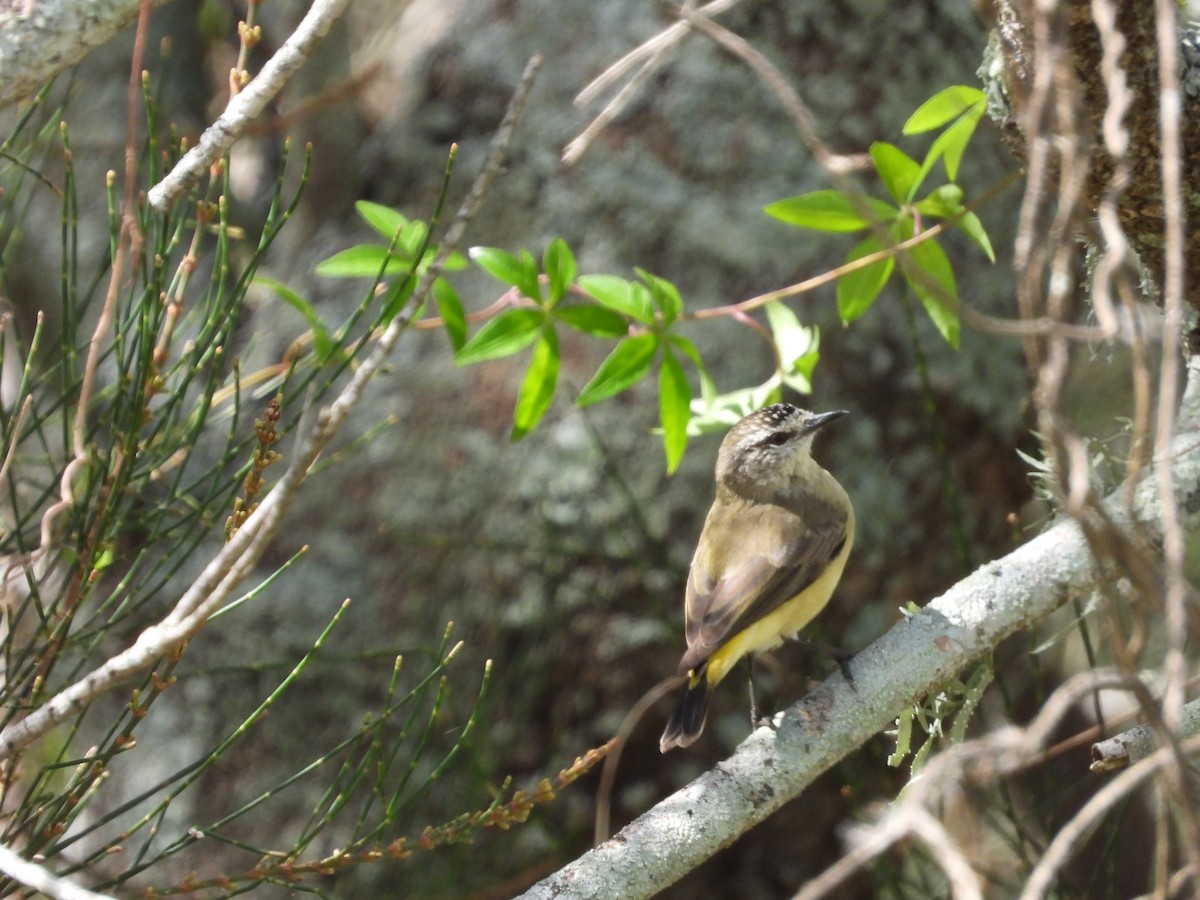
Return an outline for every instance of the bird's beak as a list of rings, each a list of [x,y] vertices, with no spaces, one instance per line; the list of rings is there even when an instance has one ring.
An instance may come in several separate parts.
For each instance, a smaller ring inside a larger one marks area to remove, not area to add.
[[[805,432],[810,433],[815,431],[825,425],[848,414],[848,410],[836,410],[816,415],[810,417],[805,424]]]

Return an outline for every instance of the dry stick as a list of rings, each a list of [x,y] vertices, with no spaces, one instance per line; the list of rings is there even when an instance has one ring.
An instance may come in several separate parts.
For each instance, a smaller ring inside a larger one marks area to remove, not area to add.
[[[1149,435],[1152,401],[1152,391],[1147,340],[1139,321],[1140,313],[1131,282],[1132,269],[1130,244],[1118,217],[1118,207],[1130,182],[1129,133],[1123,121],[1134,100],[1121,60],[1127,46],[1126,38],[1117,28],[1117,9],[1113,0],[1091,0],[1092,15],[1101,43],[1100,71],[1108,100],[1102,121],[1102,132],[1105,148],[1112,162],[1112,175],[1097,210],[1103,250],[1092,279],[1091,291],[1092,305],[1102,326],[1116,334],[1121,327],[1112,293],[1115,285],[1127,318],[1133,359],[1134,409],[1131,448],[1126,474],[1130,484],[1145,465],[1150,448]]]
[[[889,815],[881,826],[854,830],[850,836],[850,849],[841,856],[836,863],[796,893],[793,900],[817,900],[834,892],[852,875],[886,852],[894,845],[910,837],[915,837],[927,844],[933,862],[941,867],[956,900],[982,900],[983,896],[980,877],[973,869],[959,845],[937,819],[923,807],[915,807]]]
[[[1067,57],[1065,12],[1054,0],[1037,0],[1034,25],[1035,71],[1038,77],[1028,111],[1026,131],[1030,141],[1031,172],[1048,170],[1031,162],[1040,147],[1047,162],[1052,140],[1059,153],[1059,193],[1048,240],[1041,238],[1050,247],[1049,312],[1058,319],[1068,314],[1071,306],[1072,268],[1074,264],[1073,219],[1086,164],[1077,119],[1078,82]],[[1096,557],[1114,560],[1134,582],[1136,589],[1168,606],[1157,565],[1115,529],[1112,519],[1097,502],[1092,489],[1087,449],[1069,425],[1060,408],[1069,359],[1066,343],[1056,338],[1046,346],[1026,345],[1038,377],[1037,400],[1048,456],[1062,473],[1067,509],[1080,524]],[[1033,252],[1034,203],[1044,201],[1047,191],[1035,187],[1032,177],[1017,244],[1017,266],[1026,276],[1021,283],[1022,311],[1027,315],[1040,292],[1044,269],[1043,254]],[[1185,761],[1178,740],[1145,688],[1136,691],[1138,702],[1176,761],[1166,772],[1173,795],[1186,799],[1190,794]],[[1164,433],[1163,409],[1167,411],[1166,437],[1158,444],[1159,450],[1174,445],[1169,424],[1178,378],[1178,342],[1181,317],[1172,318],[1168,310],[1167,333],[1173,347],[1164,350],[1164,368],[1175,373],[1175,381],[1161,384],[1159,430]],[[1193,806],[1185,800],[1173,806],[1184,833],[1183,844],[1196,869],[1200,860],[1200,829]],[[1164,540],[1169,542],[1175,521],[1175,535],[1179,536],[1176,508],[1164,504],[1159,506]],[[1131,670],[1137,662],[1114,629],[1112,645],[1123,666]],[[1160,456],[1156,471],[1161,491],[1171,491],[1171,462]],[[1176,607],[1181,611],[1179,633],[1186,631],[1182,597]],[[1165,840],[1166,819],[1160,819],[1160,841]],[[1056,127],[1052,134],[1047,126],[1052,122]],[[1177,40],[1172,26],[1170,41]],[[1180,577],[1180,590],[1187,589]]]
[[[126,103],[125,182],[120,231],[105,299],[92,336],[82,378],[73,432],[72,449],[76,459],[86,459],[86,423],[99,360],[105,349],[104,341],[115,314],[117,295],[121,287],[127,257],[142,242],[134,210],[136,200],[138,100],[141,96],[141,76],[151,0],[142,0],[139,10]]]
[[[1178,77],[1178,37],[1175,0],[1157,0],[1156,9],[1159,69],[1159,100],[1162,158],[1162,181],[1165,227],[1163,294],[1164,326],[1156,440],[1157,446],[1169,446],[1174,436],[1174,406],[1180,378],[1180,334],[1183,324],[1184,211],[1182,201],[1183,190],[1180,157],[1180,87]],[[1177,724],[1183,700],[1183,684],[1186,677],[1186,662],[1182,651],[1187,632],[1184,608],[1188,587],[1184,573],[1184,541],[1172,487],[1171,460],[1160,455],[1157,471],[1163,505],[1165,558],[1167,563],[1166,618],[1165,627],[1168,643],[1165,671],[1166,681],[1163,708],[1164,724],[1171,729]]]
[[[1154,729],[1148,725],[1139,725],[1119,735],[1094,743],[1091,749],[1092,762],[1090,768],[1092,772],[1104,773],[1119,770],[1148,757],[1162,746]],[[1200,734],[1200,700],[1195,700],[1182,706],[1176,737],[1186,739]]]
[[[420,307],[442,264],[454,247],[450,239],[459,240],[481,204],[484,195],[501,170],[505,153],[541,62],[540,54],[530,61],[489,150],[485,164],[447,234],[447,238],[421,285],[409,300],[408,309],[389,324],[376,347],[332,404],[318,413],[317,422],[284,475],[228,543],[219,552],[161,622],[142,631],[133,646],[115,656],[49,700],[23,720],[0,731],[0,758],[11,757],[83,708],[101,694],[150,667],[167,652],[195,634],[215,610],[220,608],[240,581],[250,572],[275,534],[316,458],[338,431],[408,325],[412,310]]]
[[[315,0],[308,12],[294,31],[254,78],[242,91],[231,98],[225,110],[205,131],[200,140],[147,195],[151,206],[164,213],[173,202],[189,190],[225,154],[251,121],[257,118],[303,63],[348,4],[349,0]]]
[[[596,811],[594,825],[593,846],[597,846],[608,839],[611,816],[611,800],[620,758],[630,735],[648,710],[661,698],[684,683],[686,676],[673,676],[662,680],[645,692],[625,716],[615,736],[617,745],[605,758],[597,791]]]
[[[1185,238],[1180,133],[1181,100],[1179,80],[1177,10],[1174,0],[1156,0],[1156,13],[1162,165],[1162,184],[1165,226],[1163,289],[1164,325],[1156,440],[1157,447],[1171,446],[1175,435],[1175,397],[1179,387],[1183,307]],[[1185,539],[1173,486],[1173,461],[1161,453],[1156,468],[1161,498],[1166,569],[1165,614],[1167,650],[1164,668],[1165,682],[1162,709],[1163,726],[1170,736],[1168,782],[1178,802],[1172,805],[1183,834],[1184,851],[1190,863],[1193,892],[1200,893],[1200,825],[1194,804],[1195,792],[1189,764],[1173,734],[1180,723],[1187,672],[1184,645],[1188,636],[1186,603],[1196,596],[1185,576]]]
[[[584,88],[575,99],[575,105],[584,105],[589,103],[610,86],[626,72],[643,59],[654,56],[661,47],[674,44],[688,33],[688,25],[683,22],[676,22],[611,65]],[[710,17],[726,11],[738,5],[743,0],[714,0],[695,10],[695,14]]]
[[[895,804],[889,807],[879,823],[858,827],[850,839],[851,850],[805,886],[794,900],[812,900],[829,895],[857,871],[910,835],[925,839],[923,819],[944,804],[947,795],[956,792],[962,782],[991,783],[1001,776],[1042,762],[1048,757],[1047,742],[1064,717],[1086,696],[1103,690],[1129,687],[1130,679],[1120,672],[1095,670],[1074,676],[1055,691],[1033,721],[1025,728],[1009,727],[954,747],[932,758]],[[949,878],[958,877],[963,886],[958,896],[967,896],[974,885],[969,877],[953,876],[945,861],[936,858]],[[937,853],[952,853],[957,849],[951,842],[938,846]],[[973,872],[964,858],[954,865],[954,872],[961,873],[960,865]]]
[[[562,156],[563,163],[569,166],[577,162],[595,139],[629,104],[637,92],[666,58],[667,51],[674,47],[690,31],[687,23],[677,22],[635,49],[610,66],[579,93],[575,100],[576,105],[584,105],[600,94],[631,68],[644,60],[642,67],[580,134],[565,147]],[[739,4],[743,0],[714,0],[695,11],[694,16],[712,16],[725,11]]]
[[[1173,748],[1164,747],[1153,755],[1137,763],[1124,771],[1089,799],[1076,815],[1059,830],[1035,867],[1019,900],[1036,900],[1045,896],[1051,887],[1055,877],[1067,860],[1072,850],[1090,836],[1096,823],[1110,808],[1124,799],[1142,782],[1162,769],[1172,764]],[[1200,747],[1200,738],[1193,738],[1183,744],[1181,749],[1187,753],[1195,753]]]

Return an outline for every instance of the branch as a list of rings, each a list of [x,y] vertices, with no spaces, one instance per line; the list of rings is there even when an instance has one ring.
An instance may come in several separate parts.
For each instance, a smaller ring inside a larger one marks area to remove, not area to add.
[[[1033,624],[1069,600],[1090,596],[1101,573],[1078,524],[1066,519],[1000,560],[984,565],[918,613],[902,621],[853,660],[855,690],[835,675],[781,715],[777,730],[759,728],[728,759],[640,817],[610,840],[531,888],[523,898],[646,897],[662,890],[797,796],[822,773],[892,723],[898,711],[922,697],[990,651],[1005,638]],[[1173,448],[1176,497],[1195,497],[1200,490],[1200,361],[1191,360],[1189,386],[1179,413],[1177,436]],[[1139,543],[1156,544],[1162,537],[1161,506],[1153,478],[1143,479],[1133,493],[1132,521],[1123,488],[1110,495],[1105,508],[1115,524]],[[1200,529],[1200,509],[1196,503],[1178,504],[1184,529]]]
[[[230,148],[250,122],[257,118],[304,62],[347,5],[350,0],[315,0],[308,12],[292,34],[243,90],[232,97],[224,112],[205,131],[200,140],[148,194],[150,205],[164,213],[174,201],[192,187]]]
[[[0,872],[25,886],[56,900],[111,900],[110,895],[96,893],[76,885],[53,874],[44,867],[23,858],[14,851],[0,844]]]
[[[1160,749],[1161,744],[1153,727],[1149,725],[1140,725],[1121,734],[1093,744],[1091,772],[1105,773],[1128,767],[1150,756]],[[1176,736],[1181,739],[1187,739],[1200,734],[1200,700],[1195,700],[1184,705],[1180,711],[1179,727]]]
[[[78,63],[93,49],[107,42],[136,18],[141,0],[27,0],[20,11],[0,11],[0,107],[31,95],[63,70]],[[154,6],[162,5],[166,0],[151,0]]]

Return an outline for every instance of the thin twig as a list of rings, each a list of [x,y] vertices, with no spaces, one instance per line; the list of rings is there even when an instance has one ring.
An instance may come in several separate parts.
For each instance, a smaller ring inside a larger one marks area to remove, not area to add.
[[[641,63],[642,67],[579,135],[564,148],[562,159],[565,165],[572,165],[578,161],[598,135],[626,108],[638,91],[665,60],[667,53],[687,35],[690,26],[684,22],[676,22],[611,65],[580,92],[575,100],[576,106],[589,103],[637,64]],[[743,0],[714,0],[695,11],[694,15],[708,17],[721,13],[739,4]]]
[[[1091,834],[1096,822],[1113,806],[1127,798],[1136,787],[1163,768],[1170,765],[1173,755],[1172,748],[1164,747],[1153,755],[1131,766],[1103,787],[1064,825],[1060,828],[1034,868],[1019,900],[1036,900],[1045,896],[1057,875],[1075,848]],[[1193,753],[1200,748],[1200,738],[1194,738],[1182,744],[1184,752]]]
[[[1171,446],[1176,434],[1176,403],[1181,377],[1184,288],[1185,218],[1181,156],[1181,94],[1179,80],[1177,9],[1174,0],[1156,0],[1159,115],[1161,134],[1162,192],[1165,224],[1162,291],[1164,326],[1156,436],[1157,447]],[[1168,785],[1177,802],[1171,806],[1182,833],[1183,849],[1191,868],[1193,893],[1200,892],[1200,820],[1197,816],[1191,766],[1175,735],[1182,716],[1187,667],[1184,650],[1189,634],[1186,605],[1197,596],[1185,575],[1185,536],[1174,491],[1174,463],[1169,454],[1159,453],[1156,466],[1162,509],[1165,574],[1165,628],[1167,648],[1164,664],[1163,726],[1168,735]]]
[[[662,680],[646,691],[625,716],[614,737],[616,744],[613,750],[606,756],[596,794],[597,798],[594,825],[593,846],[598,846],[608,839],[611,819],[611,808],[612,794],[620,759],[629,737],[646,712],[666,694],[679,687],[686,679],[682,676],[673,676]]]
[[[1181,165],[1180,126],[1181,101],[1178,74],[1178,40],[1176,0],[1156,0],[1159,71],[1159,100],[1161,129],[1162,177],[1165,229],[1163,293],[1164,325],[1156,439],[1157,447],[1169,446],[1175,436],[1175,408],[1181,373],[1181,334],[1183,325],[1184,215]],[[1166,610],[1165,629],[1168,641],[1163,716],[1166,726],[1172,730],[1179,720],[1186,670],[1183,645],[1188,636],[1184,605],[1190,591],[1183,571],[1185,543],[1172,487],[1172,459],[1160,453],[1156,468],[1163,505],[1164,551],[1166,566]]]
[[[151,206],[162,212],[200,180],[218,160],[222,158],[251,121],[257,118],[307,58],[348,4],[349,0],[314,0],[309,10],[297,27],[250,83],[239,93],[231,98],[225,110],[205,131],[199,141],[147,195]]]
[[[934,856],[955,888],[955,896],[978,896],[978,880],[966,859],[946,834],[943,838],[930,828],[931,813],[943,805],[947,796],[965,782],[980,783],[994,782],[999,777],[1042,762],[1047,757],[1045,745],[1062,720],[1086,696],[1102,690],[1129,687],[1131,681],[1118,671],[1086,671],[1067,681],[1051,695],[1033,722],[1024,728],[1009,727],[956,746],[932,758],[896,804],[877,823],[856,828],[850,849],[842,858],[804,886],[794,900],[810,900],[829,895],[857,871],[865,867],[899,841],[917,835],[935,850]]]

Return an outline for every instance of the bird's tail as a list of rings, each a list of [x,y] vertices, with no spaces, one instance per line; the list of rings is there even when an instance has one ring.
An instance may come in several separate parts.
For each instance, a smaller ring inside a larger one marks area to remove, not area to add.
[[[697,740],[705,725],[710,689],[706,664],[697,671],[689,672],[687,681],[679,693],[673,710],[660,740],[660,751],[664,753],[675,747],[687,747]]]

